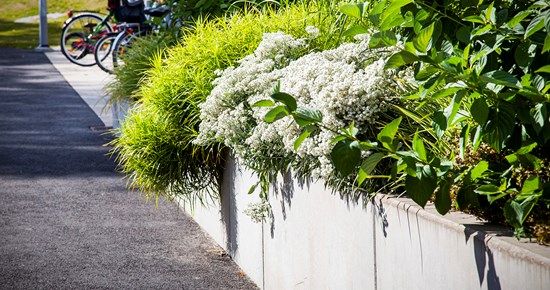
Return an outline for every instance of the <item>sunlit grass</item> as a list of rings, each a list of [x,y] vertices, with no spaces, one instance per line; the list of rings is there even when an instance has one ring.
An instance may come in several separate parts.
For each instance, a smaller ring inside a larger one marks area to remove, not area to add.
[[[39,23],[14,23],[15,19],[26,17],[39,15],[38,0],[3,0],[0,6],[0,47],[10,47],[28,49],[36,48],[40,44],[39,37]],[[105,11],[107,1],[103,0],[57,0],[55,1],[49,0],[47,10],[48,13],[65,13],[71,9],[82,10]],[[62,17],[54,20],[48,19],[48,42],[50,46],[58,46],[62,26],[67,17]]]

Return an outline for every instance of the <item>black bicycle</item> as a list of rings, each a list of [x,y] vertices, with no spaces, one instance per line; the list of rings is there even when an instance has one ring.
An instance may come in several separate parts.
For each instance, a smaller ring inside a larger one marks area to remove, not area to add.
[[[76,11],[72,10],[68,12],[69,19],[66,20],[63,26],[61,36],[61,51],[69,61],[82,66],[91,66],[96,64],[94,53],[97,42],[103,37],[117,31],[116,24],[119,22],[145,22],[145,16],[142,12],[144,7],[143,1],[139,0],[108,0],[108,8],[109,13],[105,15],[90,11]],[[81,12],[75,16],[75,12]]]

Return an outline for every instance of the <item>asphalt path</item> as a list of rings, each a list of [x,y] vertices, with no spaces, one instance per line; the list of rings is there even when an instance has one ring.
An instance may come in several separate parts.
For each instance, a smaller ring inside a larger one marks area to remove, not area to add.
[[[110,148],[103,145],[110,139],[104,132],[90,129],[102,126],[102,122],[63,78],[42,53],[0,47],[0,289],[257,289],[231,259],[185,214],[176,206],[160,200],[157,207],[153,201],[146,202],[137,192],[129,192],[125,187],[125,182],[115,170],[115,163],[108,154]]]

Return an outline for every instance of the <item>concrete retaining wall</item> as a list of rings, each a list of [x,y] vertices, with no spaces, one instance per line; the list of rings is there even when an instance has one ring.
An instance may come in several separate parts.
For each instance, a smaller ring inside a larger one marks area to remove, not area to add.
[[[375,204],[371,203],[365,206],[346,201],[331,193],[318,183],[299,185],[288,176],[282,177],[272,190],[270,197],[273,217],[264,223],[254,223],[243,211],[252,202],[258,201],[257,194],[247,195],[248,189],[257,180],[250,172],[241,169],[233,161],[229,161],[224,176],[222,199],[220,203],[207,209],[197,207],[193,214],[195,219],[233,258],[260,288],[267,289],[548,289],[550,282],[550,248],[514,239],[502,228],[488,227],[469,215],[454,213],[441,217],[430,205],[423,210],[405,198],[378,197]]]

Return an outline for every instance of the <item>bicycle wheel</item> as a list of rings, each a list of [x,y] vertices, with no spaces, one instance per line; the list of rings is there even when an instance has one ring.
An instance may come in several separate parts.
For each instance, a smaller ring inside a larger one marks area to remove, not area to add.
[[[115,67],[123,65],[123,56],[126,51],[131,47],[131,43],[134,38],[137,34],[125,33],[121,33],[116,37],[114,41],[113,54],[113,66]]]
[[[119,33],[109,33],[101,38],[97,43],[95,47],[94,55],[96,64],[104,71],[110,73],[110,74],[114,73],[113,55],[114,41]]]
[[[63,26],[61,34],[61,51],[69,61],[82,66],[91,66],[95,64],[94,51],[95,45],[100,38],[106,34],[113,31],[112,30],[111,26],[102,24],[103,18],[98,15],[90,13],[83,13],[72,18]]]

